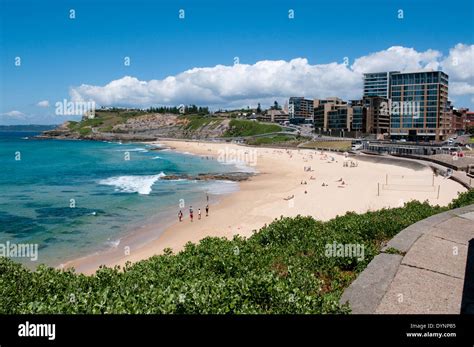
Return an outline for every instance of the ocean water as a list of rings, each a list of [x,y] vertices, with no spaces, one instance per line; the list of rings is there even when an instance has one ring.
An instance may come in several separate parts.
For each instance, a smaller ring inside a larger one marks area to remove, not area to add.
[[[168,223],[176,218],[180,203],[184,203],[183,213],[187,216],[188,207],[205,209],[207,194],[212,204],[219,196],[238,190],[238,184],[234,182],[216,181],[208,182],[189,180],[162,180],[163,175],[180,174],[219,173],[239,171],[243,168],[232,165],[223,165],[214,159],[167,150],[153,151],[151,145],[134,143],[126,144],[84,141],[40,140],[32,139],[33,133],[17,132],[0,132],[0,246],[8,242],[18,244],[37,244],[39,259],[33,263],[29,258],[15,258],[33,269],[40,263],[56,266],[68,260],[119,245],[121,237],[148,221]]]

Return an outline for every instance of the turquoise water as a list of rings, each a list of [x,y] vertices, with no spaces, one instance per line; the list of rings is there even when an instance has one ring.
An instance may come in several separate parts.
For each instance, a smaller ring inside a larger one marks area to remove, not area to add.
[[[117,245],[121,237],[149,220],[168,222],[175,219],[182,198],[185,205],[184,214],[190,206],[203,209],[206,203],[206,194],[210,196],[211,202],[221,195],[238,189],[238,184],[230,182],[211,182],[180,180],[169,181],[159,179],[164,175],[210,173],[237,171],[236,167],[222,164],[213,159],[165,150],[151,151],[151,145],[133,143],[125,144],[85,141],[39,140],[31,139],[32,133],[0,132],[0,244],[11,243],[38,244],[39,260],[33,263],[29,259],[15,258],[33,268],[40,262],[55,266],[68,260]]]

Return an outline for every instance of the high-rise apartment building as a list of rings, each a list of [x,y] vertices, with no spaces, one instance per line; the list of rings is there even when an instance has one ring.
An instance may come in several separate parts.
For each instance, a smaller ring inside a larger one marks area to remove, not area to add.
[[[390,84],[391,80],[390,78],[393,73],[398,73],[398,71],[394,71],[390,72],[386,72],[368,73],[364,74],[363,97],[376,97],[389,98],[390,92]]]
[[[448,101],[448,75],[441,71],[422,71],[424,72],[402,73],[392,73],[390,80],[390,91],[389,95],[390,99],[389,107],[390,117],[390,133],[391,137],[407,137],[410,139],[434,140],[442,139],[448,135],[450,130],[451,124]]]
[[[376,129],[377,133],[385,131],[386,117],[390,119],[390,128],[389,133],[392,138],[407,138],[413,140],[432,140],[445,138],[451,131],[452,120],[448,102],[448,75],[441,71],[424,71],[405,73],[393,71],[389,72],[364,73],[364,85],[363,98],[373,105],[368,108],[368,118]],[[383,99],[369,99],[378,97]]]

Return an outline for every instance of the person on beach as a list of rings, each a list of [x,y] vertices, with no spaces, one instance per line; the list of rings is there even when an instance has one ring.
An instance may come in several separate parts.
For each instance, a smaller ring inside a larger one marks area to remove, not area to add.
[[[206,213],[206,217],[208,217],[209,209],[209,205],[206,205],[206,209],[205,207]]]
[[[199,207],[198,212],[198,220],[201,220],[201,211]]]
[[[192,223],[193,221],[193,210],[191,205],[189,211],[190,215],[190,219]]]
[[[178,214],[179,222],[183,222],[182,221],[183,214],[181,210],[180,210]]]

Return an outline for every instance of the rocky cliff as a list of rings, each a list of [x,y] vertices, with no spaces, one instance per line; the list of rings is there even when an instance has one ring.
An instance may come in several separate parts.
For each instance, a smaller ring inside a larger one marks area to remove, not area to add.
[[[222,137],[229,127],[229,119],[209,116],[192,115],[156,114],[130,113],[118,111],[96,111],[95,118],[86,118],[79,122],[66,121],[55,129],[43,132],[40,138],[73,139],[103,140],[110,141],[150,141],[159,138],[181,138],[198,139]]]

